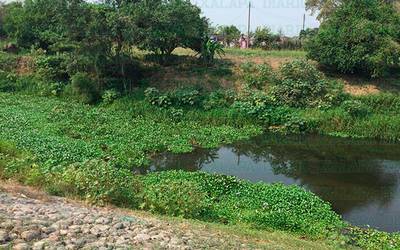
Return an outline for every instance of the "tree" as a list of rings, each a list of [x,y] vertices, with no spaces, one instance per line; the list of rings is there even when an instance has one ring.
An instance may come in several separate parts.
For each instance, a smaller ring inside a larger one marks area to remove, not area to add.
[[[6,31],[11,38],[15,39],[18,45],[24,47],[29,47],[33,45],[48,50],[51,46],[66,40],[76,40],[82,37],[83,33],[82,25],[82,21],[86,16],[83,7],[83,0],[26,0],[23,4],[18,2],[13,3],[7,6],[7,10],[4,19],[4,27]]]
[[[5,9],[6,7],[4,3],[0,1],[0,38],[6,34],[4,28],[4,23]]]
[[[220,57],[225,54],[223,47],[223,45],[216,41],[210,40],[212,39],[207,38],[203,43],[203,46],[200,55],[200,59],[204,61],[207,65],[211,65],[215,62],[215,58],[216,56],[220,56]]]
[[[257,28],[254,34],[254,46],[265,49],[270,48],[272,43],[274,40],[274,36],[271,31],[268,27],[257,27]]]
[[[307,47],[309,57],[316,60],[325,66],[330,67],[344,73],[365,73],[373,77],[379,77],[389,70],[400,66],[400,16],[393,6],[386,4],[379,0],[349,0],[340,5],[331,15],[328,19],[324,20],[317,35],[308,42]]]
[[[318,16],[317,18],[321,21],[327,18],[343,3],[347,0],[306,0],[305,5],[306,5],[306,9],[311,11],[313,14],[317,12],[318,12]],[[398,11],[400,11],[400,0],[382,0],[382,2],[393,4]]]
[[[200,52],[202,44],[203,38],[207,32],[208,26],[207,20],[200,16],[201,12],[200,8],[190,3],[190,0],[150,0],[138,2],[135,6],[135,22],[137,34],[136,35],[136,44],[142,49],[150,50],[164,59],[172,53],[175,48],[179,47],[190,48]]]
[[[239,38],[241,33],[239,29],[236,26],[232,25],[230,26],[223,26],[219,27],[218,34],[222,36],[223,38],[224,45],[228,47],[233,43],[231,42],[237,41]]]
[[[299,35],[299,39],[304,42],[305,41],[307,41],[311,39],[318,34],[318,32],[319,28],[308,28],[305,30],[301,30],[301,31]]]
[[[332,14],[335,9],[341,4],[343,0],[306,0],[305,5],[306,3],[306,9],[311,11],[313,14],[317,12],[318,12],[318,16],[317,19],[322,20]]]

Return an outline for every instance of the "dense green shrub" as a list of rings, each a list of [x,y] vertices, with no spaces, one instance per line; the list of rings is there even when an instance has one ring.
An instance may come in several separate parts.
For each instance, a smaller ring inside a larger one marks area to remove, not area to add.
[[[18,75],[14,73],[11,73],[0,70],[0,92],[22,92],[33,93],[41,95],[53,95],[58,94],[58,84],[54,83],[45,83],[39,80],[31,75]]]
[[[257,228],[270,228],[290,231],[300,233],[304,233],[311,236],[321,236],[326,234],[332,229],[337,229],[343,226],[339,216],[332,211],[329,205],[321,200],[316,196],[298,187],[293,186],[289,187],[279,184],[273,185],[259,184],[255,184],[232,177],[208,174],[199,172],[193,173],[172,171],[148,175],[142,178],[144,183],[145,188],[155,189],[156,194],[152,194],[156,203],[158,196],[169,201],[166,195],[162,194],[164,189],[169,190],[164,192],[169,193],[172,189],[177,192],[180,199],[189,200],[191,205],[197,208],[197,212],[203,210],[200,217],[193,217],[199,219],[217,221],[225,223],[247,223]],[[189,186],[190,193],[179,192],[176,188],[166,187],[161,188],[156,186],[160,183],[173,183],[173,185],[181,183],[185,183],[185,190]],[[197,199],[200,206],[195,206],[191,203]],[[159,198],[159,204],[165,204]],[[190,198],[192,192],[195,196]],[[203,204],[209,204],[205,208]],[[199,201],[203,198],[203,202]]]
[[[273,101],[270,96],[265,93],[261,91],[255,91],[251,93],[251,92],[243,94],[238,96],[232,106],[233,108],[250,116],[258,118],[259,120],[263,120],[262,116],[265,110],[273,106]]]
[[[277,106],[274,97],[261,91],[256,91],[256,92],[238,96],[232,106],[233,109],[237,112],[242,113],[269,127],[271,130],[286,133],[301,133],[310,132],[314,130],[316,126],[315,121],[311,120],[307,120],[300,117],[297,109],[286,106]]]
[[[280,67],[279,72],[280,72],[279,77],[281,81],[290,80],[302,82],[313,83],[315,83],[319,81],[324,78],[324,76],[316,67],[311,61],[303,60],[295,60],[291,62],[285,63]]]
[[[241,69],[244,81],[247,87],[259,89],[261,89],[267,85],[269,83],[271,83],[275,81],[275,76],[270,65],[266,64],[261,64],[257,65],[253,63],[245,63],[241,65]]]
[[[400,109],[400,96],[399,94],[387,93],[379,93],[381,94],[369,95],[368,95],[357,97],[357,101],[358,100],[375,112],[394,113],[398,113]]]
[[[199,218],[208,206],[208,203],[206,195],[195,183],[188,180],[161,180],[155,183],[150,181],[146,183],[146,178],[144,178],[144,185],[141,208],[154,212],[164,214],[175,216],[180,216],[188,218]]]
[[[0,70],[6,71],[9,72],[14,72],[18,66],[19,57],[20,56],[8,53],[7,53],[0,51]],[[0,49],[1,51],[1,47]]]
[[[195,89],[188,89],[184,88],[173,91],[161,93],[158,89],[154,88],[147,88],[144,93],[147,101],[152,105],[164,108],[173,107],[171,106],[178,107],[190,107],[199,106],[202,101],[203,97],[199,91]]]
[[[35,58],[35,73],[40,79],[48,81],[68,81],[69,79],[68,68],[68,64],[70,60],[69,56],[66,54],[57,54],[55,55],[42,55]]]
[[[16,78],[15,74],[6,72],[7,71],[0,70],[0,92],[11,92],[15,91],[15,84]]]
[[[350,228],[350,230],[346,232],[347,240],[347,244],[354,245],[363,249],[371,250],[378,249],[400,249],[400,233],[396,233],[390,234],[373,229],[365,229],[359,228],[353,227],[355,228]]]
[[[108,104],[110,104],[114,102],[120,95],[121,94],[117,91],[113,89],[108,90],[104,91],[103,96],[102,94],[102,99],[103,103]]]
[[[367,116],[370,112],[370,111],[369,107],[360,101],[356,100],[350,100],[343,102],[342,107],[347,113],[354,117],[363,117]]]
[[[15,146],[9,143],[4,141],[0,141],[0,180],[3,179],[7,179],[13,177],[17,177],[15,176],[20,174],[20,171],[17,171],[21,168],[18,166],[14,166],[15,162],[21,159],[21,154],[15,147]]]
[[[202,96],[201,95],[199,91],[194,89],[179,89],[171,94],[174,101],[176,105],[181,107],[196,106],[200,104]]]
[[[228,107],[233,104],[234,101],[236,97],[236,93],[233,91],[228,91],[218,90],[213,92],[212,92],[206,97],[205,98],[203,102],[203,108],[206,110],[210,110],[214,108],[224,108]]]
[[[66,190],[71,194],[80,196],[91,202],[103,204],[108,203],[132,207],[137,207],[139,200],[137,196],[140,191],[141,186],[128,169],[120,169],[109,163],[99,160],[92,160],[81,163],[74,164],[65,168],[56,178],[54,182],[51,186],[53,193],[57,188],[59,192],[65,192]]]
[[[317,35],[310,40],[307,46],[309,57],[316,60],[325,66],[330,67],[344,73],[365,73],[373,77],[381,76],[392,68],[399,68],[400,64],[400,47],[399,43],[400,37],[400,14],[394,9],[392,5],[379,0],[352,0],[350,1],[345,1],[327,18],[322,23]]]
[[[172,107],[168,110],[170,114],[170,116],[174,122],[177,122],[181,121],[184,115],[184,113],[183,109],[177,109]]]
[[[65,86],[65,84],[60,82],[53,82],[49,83],[44,81],[37,81],[36,79],[36,84],[33,90],[28,88],[30,94],[31,93],[37,94],[41,96],[59,96],[63,93]],[[35,82],[35,80],[32,81]]]
[[[99,97],[99,92],[97,88],[96,84],[94,81],[88,74],[84,73],[78,73],[71,77],[71,82],[72,94],[80,101],[87,104],[92,104],[98,101]]]
[[[336,105],[340,103],[344,97],[343,89],[339,88],[340,84],[328,80],[323,75],[312,63],[304,60],[297,60],[292,62],[286,63],[281,66],[277,83],[270,89],[270,94],[275,103],[279,105],[287,105],[293,107],[317,107],[334,104]]]

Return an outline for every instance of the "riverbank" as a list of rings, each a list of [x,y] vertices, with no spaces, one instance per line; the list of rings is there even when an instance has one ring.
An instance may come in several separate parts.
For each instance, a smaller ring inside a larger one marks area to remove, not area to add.
[[[53,194],[74,197],[98,204],[114,204],[118,206],[152,211],[153,213],[197,219],[208,222],[227,224],[231,227],[240,227],[263,231],[268,230],[284,231],[293,233],[293,237],[302,238],[314,241],[324,241],[329,239],[338,245],[357,246],[373,249],[380,248],[395,249],[399,244],[399,235],[380,232],[373,230],[354,229],[346,227],[344,222],[331,210],[330,205],[324,202],[314,195],[294,186],[273,185],[259,184],[253,185],[231,177],[179,172],[168,172],[161,174],[155,174],[137,178],[129,170],[118,167],[121,162],[113,161],[113,157],[104,157],[104,159],[92,160],[69,164],[62,162],[58,165],[53,165],[50,157],[48,161],[26,151],[21,151],[7,143],[2,143],[0,152],[0,178],[5,179],[13,179],[25,184],[36,186]],[[21,130],[16,118],[8,117],[9,121],[14,121],[15,126],[13,132],[8,131],[8,135],[19,136],[18,130],[36,134],[38,141],[47,142],[39,136],[45,135],[53,141],[57,134],[51,136],[51,132],[59,131],[56,126],[48,125],[34,128],[30,127]],[[33,120],[20,120],[21,123],[32,126],[36,122],[51,119],[48,113],[44,113],[43,119]],[[27,135],[19,137],[26,140],[18,143],[29,142],[34,137]],[[41,128],[52,128],[56,130],[41,130]],[[18,144],[21,148],[30,144]],[[33,106],[36,111],[41,106]],[[22,106],[33,108],[26,104]],[[53,110],[59,106],[53,105]],[[135,128],[140,131],[140,126]],[[30,114],[27,110],[24,114]]]
[[[298,133],[302,134],[319,133],[344,137],[369,138],[394,141],[400,140],[400,97],[394,92],[360,96],[353,96],[343,91],[342,85],[324,76],[311,62],[297,61],[288,58],[292,53],[282,55],[283,60],[293,61],[277,71],[266,65],[258,66],[253,63],[240,65],[226,57],[211,68],[192,64],[190,60],[170,66],[147,65],[149,70],[138,86],[122,96],[115,90],[105,91],[103,96],[91,105],[81,103],[93,92],[81,93],[77,96],[68,92],[71,82],[52,84],[38,77],[42,70],[21,69],[0,79],[3,87],[0,97],[0,138],[1,142],[0,177],[39,187],[55,195],[71,196],[97,204],[112,204],[129,208],[223,224],[233,227],[244,225],[255,230],[273,230],[294,233],[294,237],[317,241],[333,240],[336,244],[351,247],[396,249],[399,245],[399,235],[351,227],[332,211],[331,206],[313,194],[295,186],[253,184],[230,177],[197,173],[170,172],[142,177],[133,175],[132,168],[148,166],[153,155],[163,152],[169,152],[177,154],[191,152],[195,148],[214,148],[258,135],[268,131],[285,134]],[[169,81],[161,81],[160,74],[164,77],[169,77]],[[302,53],[294,53],[296,57],[302,57]],[[197,78],[198,84],[189,80]],[[168,71],[174,74],[163,74]]]
[[[111,247],[123,249],[137,248],[178,249],[311,249],[334,249],[334,246],[330,246],[323,242],[306,241],[282,232],[260,232],[249,230],[237,229],[210,223],[202,223],[198,221],[192,221],[167,217],[158,217],[148,214],[119,209],[112,207],[92,207],[80,202],[57,197],[50,196],[37,190],[12,183],[1,182],[0,187],[0,249],[16,248],[20,249],[69,248],[81,248],[85,249],[107,247]]]

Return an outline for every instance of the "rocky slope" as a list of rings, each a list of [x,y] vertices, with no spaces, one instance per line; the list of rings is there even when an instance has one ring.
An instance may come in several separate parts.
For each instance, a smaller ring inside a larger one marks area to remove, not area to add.
[[[121,210],[91,207],[61,198],[49,197],[45,199],[31,198],[23,194],[0,191],[0,249],[102,249],[219,249],[228,249],[251,248],[251,246],[242,243],[231,236],[227,238],[208,231],[184,229],[179,226],[155,219],[139,218]]]

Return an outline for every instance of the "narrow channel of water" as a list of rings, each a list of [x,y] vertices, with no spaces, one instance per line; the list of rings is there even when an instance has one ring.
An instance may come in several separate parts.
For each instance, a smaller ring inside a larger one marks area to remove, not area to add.
[[[153,164],[147,171],[159,171],[177,169],[181,169],[189,171],[202,171],[230,175],[256,182],[295,184],[303,187],[313,192],[332,204],[335,211],[342,215],[344,219],[358,226],[369,226],[389,232],[400,231],[400,144],[392,144],[366,140],[356,140],[317,136],[292,136],[264,135],[256,138],[213,150],[198,149],[191,153],[178,155],[166,153],[158,156],[154,159]]]

